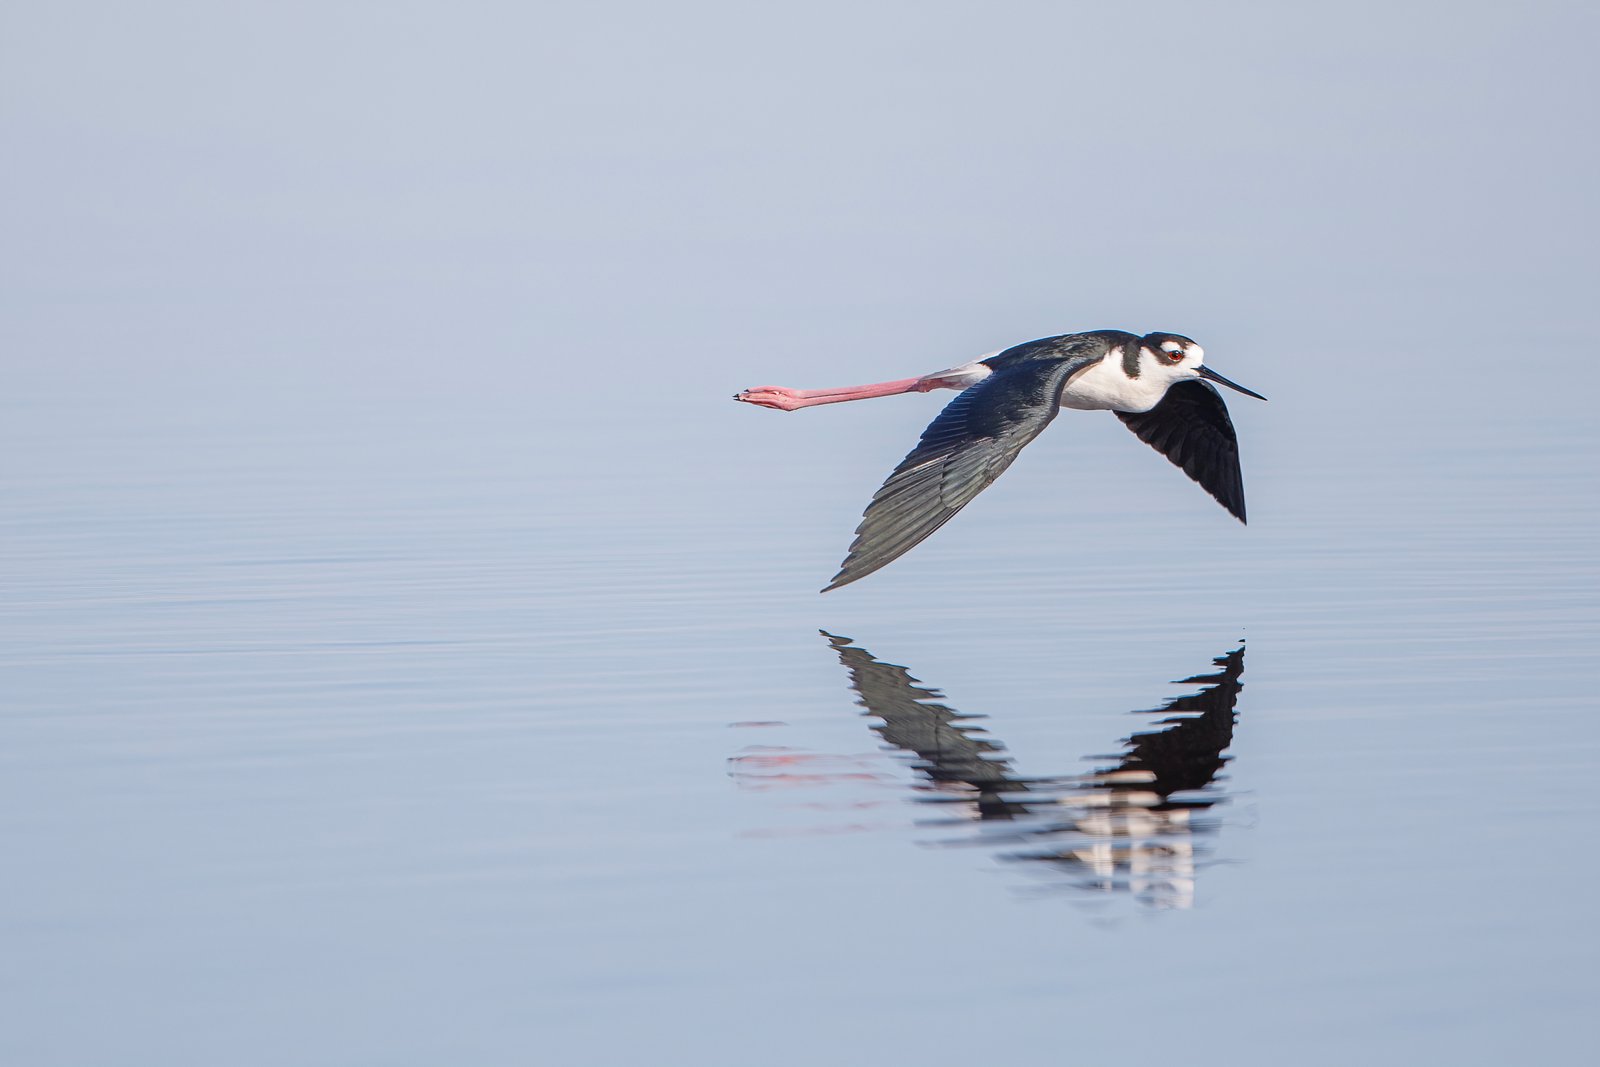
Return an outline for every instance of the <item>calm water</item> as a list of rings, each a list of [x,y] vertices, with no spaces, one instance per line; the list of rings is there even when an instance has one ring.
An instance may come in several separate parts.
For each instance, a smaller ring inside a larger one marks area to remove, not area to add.
[[[11,1063],[521,1061],[526,1057],[623,1064],[664,1046],[702,1062],[805,1062],[832,1055],[961,1063],[1000,1045],[1109,1055],[1158,1017],[1177,1054],[1202,1062],[1343,1061],[1370,1048],[1477,1063],[1572,1050],[1593,982],[1594,921],[1585,903],[1600,744],[1591,679],[1597,615],[1592,427],[1566,419],[1481,419],[1485,433],[1399,447],[1391,420],[1345,449],[1321,447],[1338,407],[1307,393],[1235,410],[1245,442],[1254,525],[1242,529],[1107,417],[1065,416],[978,505],[913,554],[853,589],[818,597],[865,496],[901,446],[876,440],[885,422],[907,443],[939,397],[900,398],[786,416],[682,397],[694,418],[638,413],[636,463],[612,469],[560,451],[586,420],[530,423],[507,406],[444,408],[432,394],[242,391],[201,411],[133,383],[118,400],[36,387],[7,410],[7,473],[4,793],[6,971]]]
[[[1600,363],[1592,356],[1596,164],[1593,5],[1389,6],[1263,17],[1254,5],[660,5],[139,5],[20,5],[0,35],[0,134],[18,163],[0,170],[0,1055],[5,1065],[859,1064],[1102,1061],[1255,1064],[1587,1062],[1593,1043],[1600,619]],[[822,597],[867,498],[949,395],[904,396],[782,415],[730,403],[748,385],[834,386],[931,372],[1035,335],[1106,327],[1190,333],[1219,371],[1272,398],[1228,397],[1240,435],[1252,525],[1243,528],[1108,415],[1067,413],[949,527],[878,575]]]

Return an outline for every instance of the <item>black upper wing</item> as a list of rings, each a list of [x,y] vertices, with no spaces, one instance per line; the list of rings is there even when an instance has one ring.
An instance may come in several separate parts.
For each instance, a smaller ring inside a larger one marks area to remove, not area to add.
[[[956,397],[925,430],[917,447],[899,464],[868,506],[845,561],[824,592],[857,580],[892,562],[937,530],[1001,474],[1019,453],[1058,414],[1062,384],[1070,374],[1099,358],[1093,353],[1062,358],[1058,356],[1009,363]]]
[[[1203,381],[1184,381],[1170,387],[1161,402],[1148,412],[1136,413],[1116,412],[1117,417],[1143,441],[1156,448],[1243,523],[1247,518],[1236,434],[1224,402],[1217,390]]]

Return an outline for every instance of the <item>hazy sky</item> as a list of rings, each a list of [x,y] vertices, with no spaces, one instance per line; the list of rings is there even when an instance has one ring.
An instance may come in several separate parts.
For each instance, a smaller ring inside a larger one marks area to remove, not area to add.
[[[520,385],[594,381],[594,366],[637,374],[665,368],[717,392],[814,366],[818,375],[900,376],[1039,334],[1107,326],[1177,330],[1201,338],[1225,370],[1271,394],[1300,366],[1334,354],[1346,366],[1444,345],[1459,368],[1545,360],[1554,345],[1586,331],[1594,286],[1595,13],[1581,3],[1354,3],[1319,10],[1251,4],[878,3],[529,5],[500,3],[60,4],[8,4],[0,31],[0,129],[9,157],[0,179],[6,365],[310,367],[426,374],[471,363],[498,367]]]

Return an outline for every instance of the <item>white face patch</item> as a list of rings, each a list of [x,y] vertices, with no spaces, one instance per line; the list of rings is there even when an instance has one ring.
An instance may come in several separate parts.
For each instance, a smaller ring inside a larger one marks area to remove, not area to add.
[[[1203,361],[1204,353],[1203,349],[1197,344],[1169,340],[1161,343],[1160,348],[1162,353],[1169,357],[1176,355],[1180,357],[1180,361],[1192,361],[1197,364]]]

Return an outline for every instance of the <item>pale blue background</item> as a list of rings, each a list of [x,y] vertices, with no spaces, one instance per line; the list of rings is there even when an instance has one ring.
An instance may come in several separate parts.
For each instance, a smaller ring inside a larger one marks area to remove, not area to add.
[[[914,1063],[1162,1057],[1200,1064],[1582,1061],[1595,997],[1596,562],[1596,32],[1589,4],[858,5],[166,4],[10,4],[0,24],[0,811],[0,1059],[9,1064]],[[982,714],[1030,774],[1114,750],[1133,720],[1243,636],[1250,642],[1224,821],[1188,912],[1040,886],[986,849],[931,848],[906,765],[880,753],[817,629],[846,634]],[[1273,399],[1235,402],[1251,503],[1246,530],[1106,416],[1067,415],[958,521],[879,576],[819,599],[865,500],[948,393],[778,415],[727,401],[749,384],[834,385],[928,372],[1035,335],[1105,326],[1192,334],[1218,369]],[[869,774],[784,791],[742,787],[727,762],[754,744],[865,763]]]

